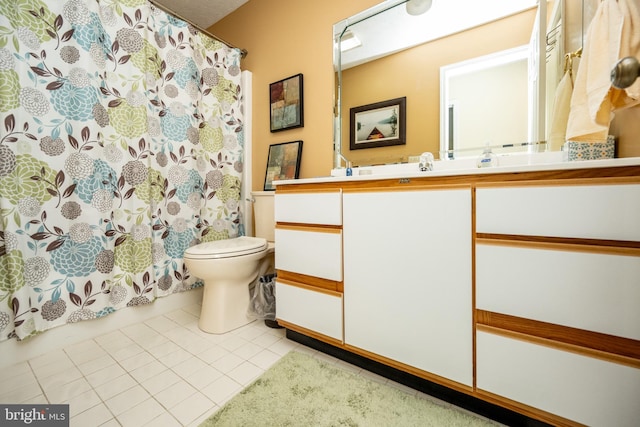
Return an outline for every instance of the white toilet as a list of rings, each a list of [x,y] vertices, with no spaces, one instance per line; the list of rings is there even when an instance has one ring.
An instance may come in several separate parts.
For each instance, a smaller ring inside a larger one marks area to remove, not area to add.
[[[202,243],[187,249],[184,254],[184,261],[192,275],[204,280],[204,289],[199,328],[207,333],[222,334],[247,324],[253,320],[246,315],[250,300],[249,287],[258,277],[273,269],[273,263],[275,247],[274,236],[275,225],[273,208],[274,192],[252,192],[254,201],[255,237],[242,236],[235,238]]]

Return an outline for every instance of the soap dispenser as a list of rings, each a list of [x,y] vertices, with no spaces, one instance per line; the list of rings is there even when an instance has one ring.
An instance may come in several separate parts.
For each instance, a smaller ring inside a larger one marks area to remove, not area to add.
[[[488,142],[487,142],[484,149],[482,154],[479,157],[477,161],[477,167],[479,168],[496,167],[498,162],[497,157],[492,151],[490,146]]]

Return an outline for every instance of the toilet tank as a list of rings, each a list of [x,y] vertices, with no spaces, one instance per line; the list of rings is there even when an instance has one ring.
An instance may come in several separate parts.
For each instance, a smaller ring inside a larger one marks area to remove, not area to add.
[[[274,196],[275,192],[271,191],[257,191],[251,193],[254,201],[253,206],[253,214],[255,225],[255,237],[261,237],[270,242],[275,242],[274,232],[275,234],[274,204]]]

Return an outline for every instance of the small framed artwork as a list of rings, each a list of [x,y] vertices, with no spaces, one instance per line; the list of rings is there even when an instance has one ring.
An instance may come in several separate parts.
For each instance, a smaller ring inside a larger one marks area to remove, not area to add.
[[[402,97],[376,103],[350,108],[350,150],[406,144],[406,97]]]
[[[270,84],[270,131],[275,132],[304,126],[303,103],[303,74],[298,74]]]
[[[299,176],[299,172],[303,140],[270,145],[269,149],[264,186],[264,191],[275,190],[275,186],[273,185],[273,181],[278,180],[297,179]]]

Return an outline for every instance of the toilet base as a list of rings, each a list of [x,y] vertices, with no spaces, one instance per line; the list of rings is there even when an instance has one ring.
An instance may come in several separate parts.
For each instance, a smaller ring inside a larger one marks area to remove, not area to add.
[[[254,319],[247,317],[247,311],[249,304],[249,285],[244,286],[236,284],[231,285],[223,282],[218,281],[208,285],[205,281],[200,318],[198,324],[200,329],[205,332],[215,334],[223,334],[251,323]],[[254,278],[249,283],[253,282]]]

